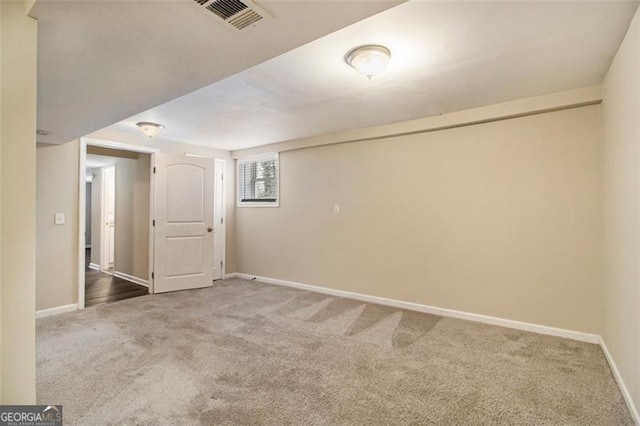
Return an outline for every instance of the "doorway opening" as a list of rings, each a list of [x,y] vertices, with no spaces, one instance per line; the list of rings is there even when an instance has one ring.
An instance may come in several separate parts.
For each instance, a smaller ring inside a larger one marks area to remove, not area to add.
[[[225,278],[226,226],[226,194],[224,180],[226,160],[187,152],[182,155],[175,153],[162,153],[156,148],[88,138],[80,138],[80,175],[78,215],[80,219],[78,223],[79,268],[78,273],[78,309],[84,309],[89,290],[90,271],[103,274],[100,279],[112,280],[110,284],[137,284],[145,288],[127,291],[128,296],[135,297],[138,290],[143,294],[209,287],[213,285],[213,280]],[[128,160],[139,161],[149,165],[135,173],[138,184],[124,186],[135,193],[133,204],[137,205],[133,229],[146,230],[146,234],[131,230],[131,221],[123,220],[119,212],[123,211],[118,181],[126,169],[115,163]],[[93,209],[86,202],[104,194],[104,184],[110,166],[114,166],[114,223],[104,219],[109,217],[109,210],[102,207]],[[123,240],[135,236],[134,255],[121,256],[118,248]],[[100,158],[115,157],[114,163],[95,168],[90,161],[94,155]],[[100,296],[99,304],[122,299],[113,293]],[[114,253],[111,257],[108,242],[112,230]],[[120,266],[134,262],[133,272],[127,272]],[[85,177],[87,168],[93,168],[88,178]],[[140,188],[147,188],[147,192],[140,193]],[[99,218],[99,226],[93,226]]]
[[[84,306],[92,306],[149,294],[149,251],[150,228],[149,224],[151,191],[151,154],[88,145],[86,149],[85,166],[86,177],[85,192],[85,235]]]

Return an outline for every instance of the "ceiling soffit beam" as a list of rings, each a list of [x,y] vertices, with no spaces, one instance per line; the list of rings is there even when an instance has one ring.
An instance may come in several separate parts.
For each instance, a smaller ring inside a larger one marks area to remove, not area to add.
[[[286,141],[231,152],[232,158],[236,159],[253,155],[271,152],[282,152],[313,147],[378,139],[432,132],[497,121],[598,104],[602,102],[602,88],[600,84],[588,87],[533,97],[465,110],[447,114],[386,125],[340,132]]]

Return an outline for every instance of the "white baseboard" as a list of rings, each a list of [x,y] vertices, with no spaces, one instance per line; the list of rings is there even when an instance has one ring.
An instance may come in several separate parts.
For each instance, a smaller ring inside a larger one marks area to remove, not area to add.
[[[600,336],[600,345],[604,353],[613,375],[616,381],[626,403],[632,417],[636,425],[640,425],[640,417],[639,412],[629,392],[613,358],[610,353],[603,338]]]
[[[149,286],[148,280],[145,280],[125,273],[117,271],[114,271],[113,274],[114,277],[120,278],[131,282],[137,284],[144,286],[148,288]]]
[[[255,280],[266,283],[296,288],[372,303],[441,316],[467,320],[548,335],[566,338],[583,342],[599,344],[601,339],[599,335],[529,323],[472,313],[402,301],[341,290],[265,277],[242,273],[226,274],[226,278],[240,278],[250,280]]]
[[[78,310],[78,304],[68,304],[70,305],[65,305],[53,308],[46,309],[38,311],[36,311],[36,318],[42,318],[50,316]]]
[[[93,263],[89,263],[88,268],[94,270],[100,271],[101,270],[100,265]]]

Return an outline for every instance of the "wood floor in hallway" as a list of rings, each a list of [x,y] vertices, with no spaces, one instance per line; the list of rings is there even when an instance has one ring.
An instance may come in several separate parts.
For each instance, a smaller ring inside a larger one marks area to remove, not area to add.
[[[148,288],[144,286],[127,281],[104,272],[89,269],[88,264],[88,260],[85,263],[85,307],[132,298],[148,294]],[[90,259],[90,249],[86,250],[86,259]]]

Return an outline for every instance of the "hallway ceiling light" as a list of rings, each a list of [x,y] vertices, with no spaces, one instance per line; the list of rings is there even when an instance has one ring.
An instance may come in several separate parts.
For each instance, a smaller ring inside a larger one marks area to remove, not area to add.
[[[369,79],[382,73],[386,68],[391,55],[391,52],[386,47],[378,45],[365,45],[363,46],[357,47],[348,52],[345,57],[345,62],[364,75]]]
[[[150,122],[138,122],[136,124],[141,131],[147,136],[151,138],[160,134],[164,130],[164,126],[156,123]]]

